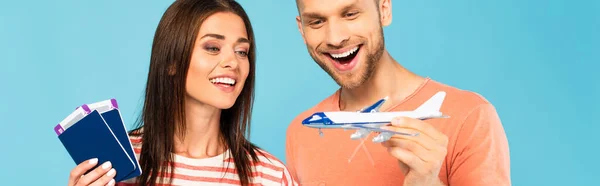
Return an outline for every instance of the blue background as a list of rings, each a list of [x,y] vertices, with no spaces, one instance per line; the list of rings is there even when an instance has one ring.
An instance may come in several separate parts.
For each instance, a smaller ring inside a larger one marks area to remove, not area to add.
[[[419,74],[456,87],[480,93],[495,105],[502,120],[509,140],[511,155],[512,178],[514,185],[587,185],[597,182],[598,156],[599,95],[600,29],[600,1],[510,0],[468,1],[430,0],[426,1],[393,1],[393,24],[385,29],[387,48],[402,65]],[[78,105],[114,97],[119,101],[125,122],[130,125],[139,112],[148,68],[152,38],[161,15],[172,1],[119,0],[87,1],[62,0],[58,1],[0,1],[0,120],[2,124],[0,180],[7,185],[66,185],[69,171],[75,166],[51,129]],[[296,9],[294,1],[270,0],[252,1],[240,1],[251,17],[258,41],[257,92],[251,140],[284,161],[285,133],[288,124],[295,116],[335,91],[337,85],[312,60],[307,52],[295,23]]]

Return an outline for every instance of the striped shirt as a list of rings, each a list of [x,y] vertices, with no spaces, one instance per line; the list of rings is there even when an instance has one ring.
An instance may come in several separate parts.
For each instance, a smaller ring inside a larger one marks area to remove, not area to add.
[[[208,158],[198,159],[194,159],[174,154],[174,172],[171,185],[240,185],[239,177],[236,172],[234,162],[228,149],[223,154]],[[291,176],[288,170],[284,164],[274,156],[267,152],[262,150],[257,150],[257,155],[260,162],[253,162],[252,172],[250,185],[260,186],[261,185],[294,186],[299,185]],[[141,136],[130,136],[131,141],[137,158],[139,160],[142,144],[142,140]],[[116,184],[118,186],[132,186],[136,184],[136,178],[125,180]],[[169,180],[169,177],[164,180]]]

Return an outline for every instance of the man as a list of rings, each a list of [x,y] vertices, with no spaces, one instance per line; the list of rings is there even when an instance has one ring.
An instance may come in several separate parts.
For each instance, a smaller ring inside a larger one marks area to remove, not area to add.
[[[382,27],[390,24],[392,20],[392,11],[391,0],[296,0],[299,13],[297,19],[298,27],[311,57],[340,85],[340,89],[312,108],[297,116],[287,130],[286,155],[288,165],[294,177],[303,185],[458,185],[462,186],[475,185],[511,185],[508,142],[502,125],[493,106],[483,97],[475,93],[451,87],[428,78],[419,76],[402,67],[385,49]],[[395,135],[390,139],[380,144],[365,140],[363,145],[360,140],[351,140],[350,136],[356,130],[325,130],[322,138],[316,129],[302,126],[301,121],[315,112],[324,111],[357,111],[374,103],[381,98],[389,97],[379,111],[407,111],[415,109],[438,91],[446,91],[446,96],[440,111],[451,118],[432,119],[423,121],[409,118],[396,118],[387,129],[404,132],[419,132],[418,136],[407,136]]]

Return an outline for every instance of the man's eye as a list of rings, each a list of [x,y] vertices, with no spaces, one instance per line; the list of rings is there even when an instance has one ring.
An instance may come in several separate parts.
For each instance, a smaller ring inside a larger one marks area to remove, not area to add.
[[[322,23],[322,21],[320,20],[316,20],[309,23],[311,25],[316,25]]]
[[[348,12],[350,13],[346,13],[345,16],[348,17],[352,17],[357,15],[359,13],[357,12]]]

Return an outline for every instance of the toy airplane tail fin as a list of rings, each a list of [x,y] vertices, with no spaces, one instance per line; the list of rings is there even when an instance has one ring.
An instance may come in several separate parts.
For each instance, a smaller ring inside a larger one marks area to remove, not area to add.
[[[443,102],[445,98],[446,94],[444,91],[440,91],[433,96],[416,109],[414,110],[417,112],[438,112],[440,109]]]

